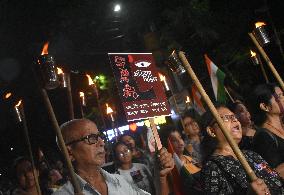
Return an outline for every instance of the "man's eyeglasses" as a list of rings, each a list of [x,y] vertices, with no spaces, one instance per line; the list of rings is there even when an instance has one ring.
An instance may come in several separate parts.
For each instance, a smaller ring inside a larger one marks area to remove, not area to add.
[[[125,157],[123,156],[129,155],[130,151],[131,153],[130,149],[127,149],[124,151],[117,154],[121,157]]]
[[[95,144],[97,144],[99,140],[99,138],[103,140],[104,139],[104,135],[102,133],[99,133],[95,134],[90,134],[77,140],[69,141],[71,142],[66,143],[67,146],[70,145],[83,141],[84,141],[88,144],[90,145]]]

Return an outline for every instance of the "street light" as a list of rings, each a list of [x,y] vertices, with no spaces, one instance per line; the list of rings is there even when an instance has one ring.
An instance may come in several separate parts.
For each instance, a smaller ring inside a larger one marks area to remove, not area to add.
[[[114,7],[114,12],[119,12],[121,10],[121,6],[118,4],[117,3]]]

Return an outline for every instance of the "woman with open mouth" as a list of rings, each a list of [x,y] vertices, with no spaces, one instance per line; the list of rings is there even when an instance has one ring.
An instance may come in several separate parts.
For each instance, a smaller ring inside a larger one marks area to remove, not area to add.
[[[201,180],[203,183],[205,194],[224,194],[228,195],[232,194],[236,195],[247,194],[260,194],[264,195],[273,194],[284,194],[284,190],[282,186],[281,180],[277,172],[270,167],[265,160],[263,160],[261,156],[254,152],[250,151],[242,151],[245,157],[258,178],[257,180],[250,182],[246,173],[223,134],[218,124],[211,113],[212,112],[208,112],[203,115],[204,130],[207,132],[201,144],[201,148],[203,155],[203,166],[201,176]],[[226,106],[217,106],[217,110],[225,126],[238,145],[242,138],[242,130],[241,125],[234,114]]]

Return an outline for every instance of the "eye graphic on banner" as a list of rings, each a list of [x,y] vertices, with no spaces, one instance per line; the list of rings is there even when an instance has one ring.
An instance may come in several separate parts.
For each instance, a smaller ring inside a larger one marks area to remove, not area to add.
[[[145,68],[150,66],[152,64],[150,62],[144,61],[137,61],[139,62],[135,62],[135,66],[139,67],[140,68]]]
[[[162,115],[167,115],[171,113],[168,107],[166,98],[164,94],[163,89],[160,82],[159,83],[158,75],[152,55],[148,53],[147,54],[133,53],[109,53],[109,57],[113,70],[121,101],[123,105],[128,121]]]

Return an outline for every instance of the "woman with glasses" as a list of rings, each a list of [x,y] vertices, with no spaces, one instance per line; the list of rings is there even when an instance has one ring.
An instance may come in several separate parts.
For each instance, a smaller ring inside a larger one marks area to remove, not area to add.
[[[258,178],[257,180],[250,182],[248,177],[245,171],[223,134],[211,112],[206,112],[202,118],[204,123],[204,129],[206,132],[205,136],[201,144],[201,148],[203,156],[203,164],[201,174],[201,180],[203,183],[205,194],[224,194],[229,195],[234,194],[234,195],[257,194],[261,195],[278,194],[284,194],[284,191],[282,186],[281,179],[276,171],[270,168],[266,161],[258,154],[251,151],[242,151],[245,157]],[[242,131],[240,123],[235,116],[227,107],[219,105],[217,108],[218,113],[223,120],[224,125],[231,135],[234,140],[237,144],[241,141],[242,135]]]
[[[251,95],[249,99],[249,108],[252,115],[252,119],[259,128],[256,133],[253,140],[253,150],[260,154],[273,168],[275,168],[282,178],[284,178],[284,127],[281,119],[282,119],[284,112],[283,108],[284,106],[284,99],[283,92],[277,85],[273,84],[262,84],[264,85],[257,86]]]
[[[144,164],[138,163],[132,163],[132,153],[128,146],[121,142],[119,142],[114,145],[115,162],[116,160],[117,169],[116,173],[122,175],[125,179],[127,181],[131,184],[150,193],[151,194],[155,194],[154,185],[152,175],[148,168]]]

